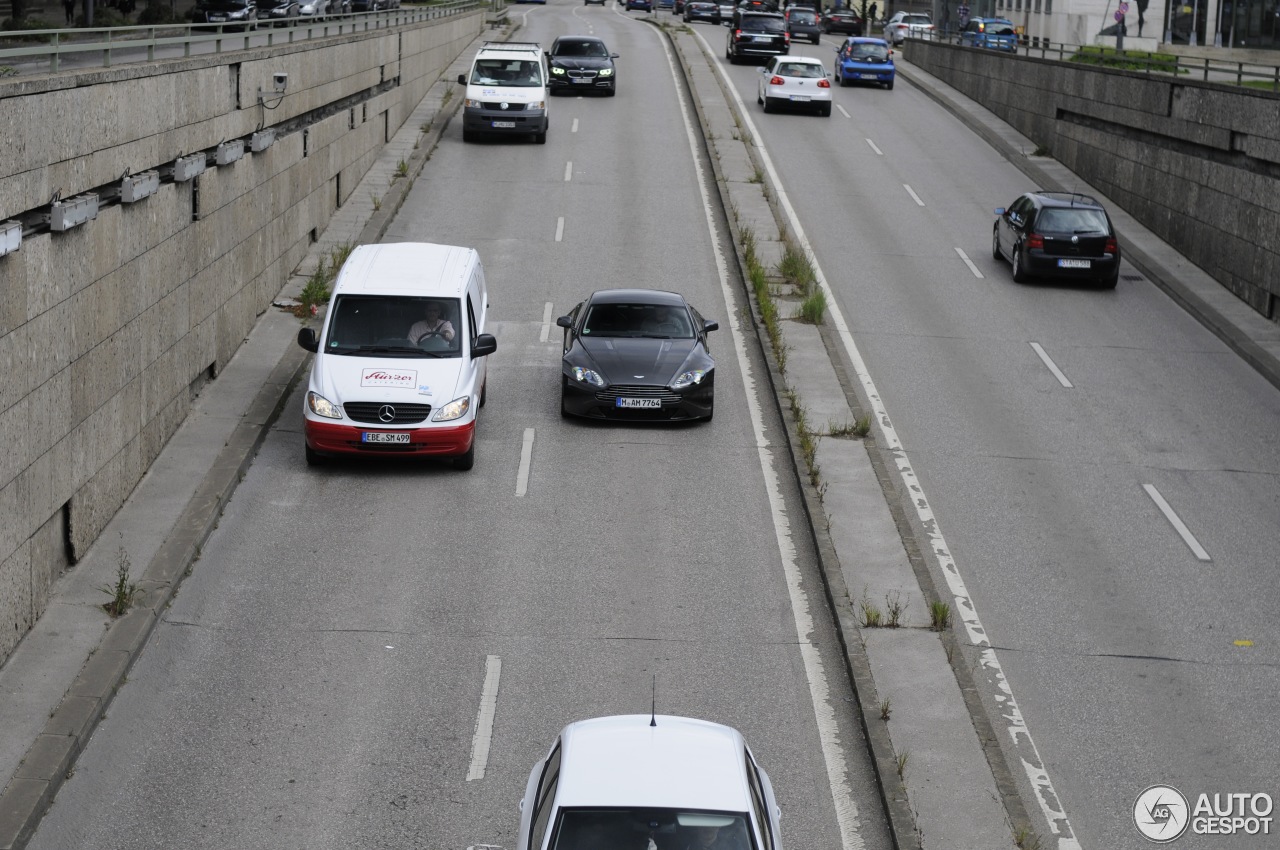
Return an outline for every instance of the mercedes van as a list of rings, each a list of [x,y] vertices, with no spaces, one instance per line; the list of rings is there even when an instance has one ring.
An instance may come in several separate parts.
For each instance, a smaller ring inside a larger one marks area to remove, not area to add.
[[[496,350],[496,338],[485,332],[488,303],[483,267],[475,249],[424,243],[391,243],[356,247],[340,269],[319,335],[311,328],[300,329],[297,343],[315,355],[303,405],[306,460],[314,466],[326,456],[450,457],[456,469],[469,470],[474,464],[476,415],[486,400],[487,356]]]
[[[473,61],[470,73],[457,76],[458,84],[465,87],[465,98],[463,106],[463,141],[476,141],[482,134],[531,135],[537,144],[544,144],[549,123],[548,106],[548,75],[543,52],[538,43],[526,42],[484,42]]]

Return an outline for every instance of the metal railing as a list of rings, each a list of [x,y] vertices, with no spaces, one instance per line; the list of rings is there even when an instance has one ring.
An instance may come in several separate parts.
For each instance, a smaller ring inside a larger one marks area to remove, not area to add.
[[[1280,53],[1274,63],[1231,59],[1183,56],[1176,53],[1153,53],[1149,51],[1098,49],[1099,45],[1077,45],[1038,39],[1030,43],[1023,37],[1017,48],[1017,55],[1133,71],[1150,75],[1161,75],[1243,86],[1250,83],[1261,90],[1280,92]],[[927,35],[912,35],[907,38],[941,43],[960,44],[954,34],[938,32]],[[968,48],[982,51],[988,48]]]
[[[441,3],[376,12],[350,13],[327,16],[324,20],[295,19],[282,29],[271,25],[277,21],[260,20],[252,23],[169,23],[160,25],[95,28],[32,30],[10,33],[10,37],[22,36],[23,41],[41,39],[40,43],[0,48],[0,66],[14,66],[19,73],[57,72],[68,67],[92,67],[109,68],[115,65],[188,57],[205,53],[219,54],[224,52],[297,43],[328,37],[388,28],[461,14],[490,7],[487,0],[446,0]]]

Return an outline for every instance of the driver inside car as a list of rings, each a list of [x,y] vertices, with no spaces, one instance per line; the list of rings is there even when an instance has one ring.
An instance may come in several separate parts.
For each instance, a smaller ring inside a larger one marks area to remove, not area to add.
[[[426,301],[423,306],[423,318],[413,324],[409,330],[408,336],[411,341],[418,345],[433,339],[440,339],[450,343],[455,339],[455,331],[450,321],[444,318],[440,304],[434,301]]]

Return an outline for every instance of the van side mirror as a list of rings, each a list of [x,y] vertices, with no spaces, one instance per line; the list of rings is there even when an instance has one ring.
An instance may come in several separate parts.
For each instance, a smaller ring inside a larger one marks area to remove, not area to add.
[[[304,327],[299,330],[297,337],[297,343],[306,350],[314,353],[318,351],[318,339],[314,330],[308,327]]]
[[[994,210],[995,215],[999,216],[1003,216],[1006,212],[1006,208],[1001,207]]]
[[[566,315],[557,318],[556,323],[557,326],[562,328],[571,329],[573,324],[572,318]]]
[[[493,353],[497,350],[496,338],[490,334],[481,334],[476,337],[471,349],[471,358],[475,358],[488,355]]]
[[[704,320],[703,330],[705,334],[706,333],[717,330],[719,326],[717,321],[709,320]]]
[[[466,86],[467,82],[466,75],[464,74],[459,74],[457,78],[457,82],[459,85]]]

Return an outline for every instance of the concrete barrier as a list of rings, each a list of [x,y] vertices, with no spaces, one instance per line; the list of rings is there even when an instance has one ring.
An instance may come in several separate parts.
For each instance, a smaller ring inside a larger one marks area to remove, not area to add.
[[[228,361],[326,224],[430,87],[484,26],[484,11],[308,43],[110,69],[0,80],[0,220],[23,220],[26,231],[19,251],[0,257],[0,554],[0,662],[45,609],[50,584],[94,542],[187,414],[194,393]],[[177,157],[202,153],[209,169],[188,182],[163,181],[157,194],[124,206],[110,198],[124,173],[171,168]],[[62,233],[38,227],[55,193],[66,198],[97,190],[105,203],[94,219]],[[224,140],[247,139],[262,126],[278,131],[274,145],[227,165],[215,166],[213,153]],[[272,94],[276,72],[288,73],[288,86],[282,98]]]
[[[912,41],[906,48],[910,61],[996,114],[1102,192],[1264,317],[1280,320],[1280,248],[1273,235],[1280,231],[1280,94],[1230,85],[1020,56],[1006,56],[939,43]]]

